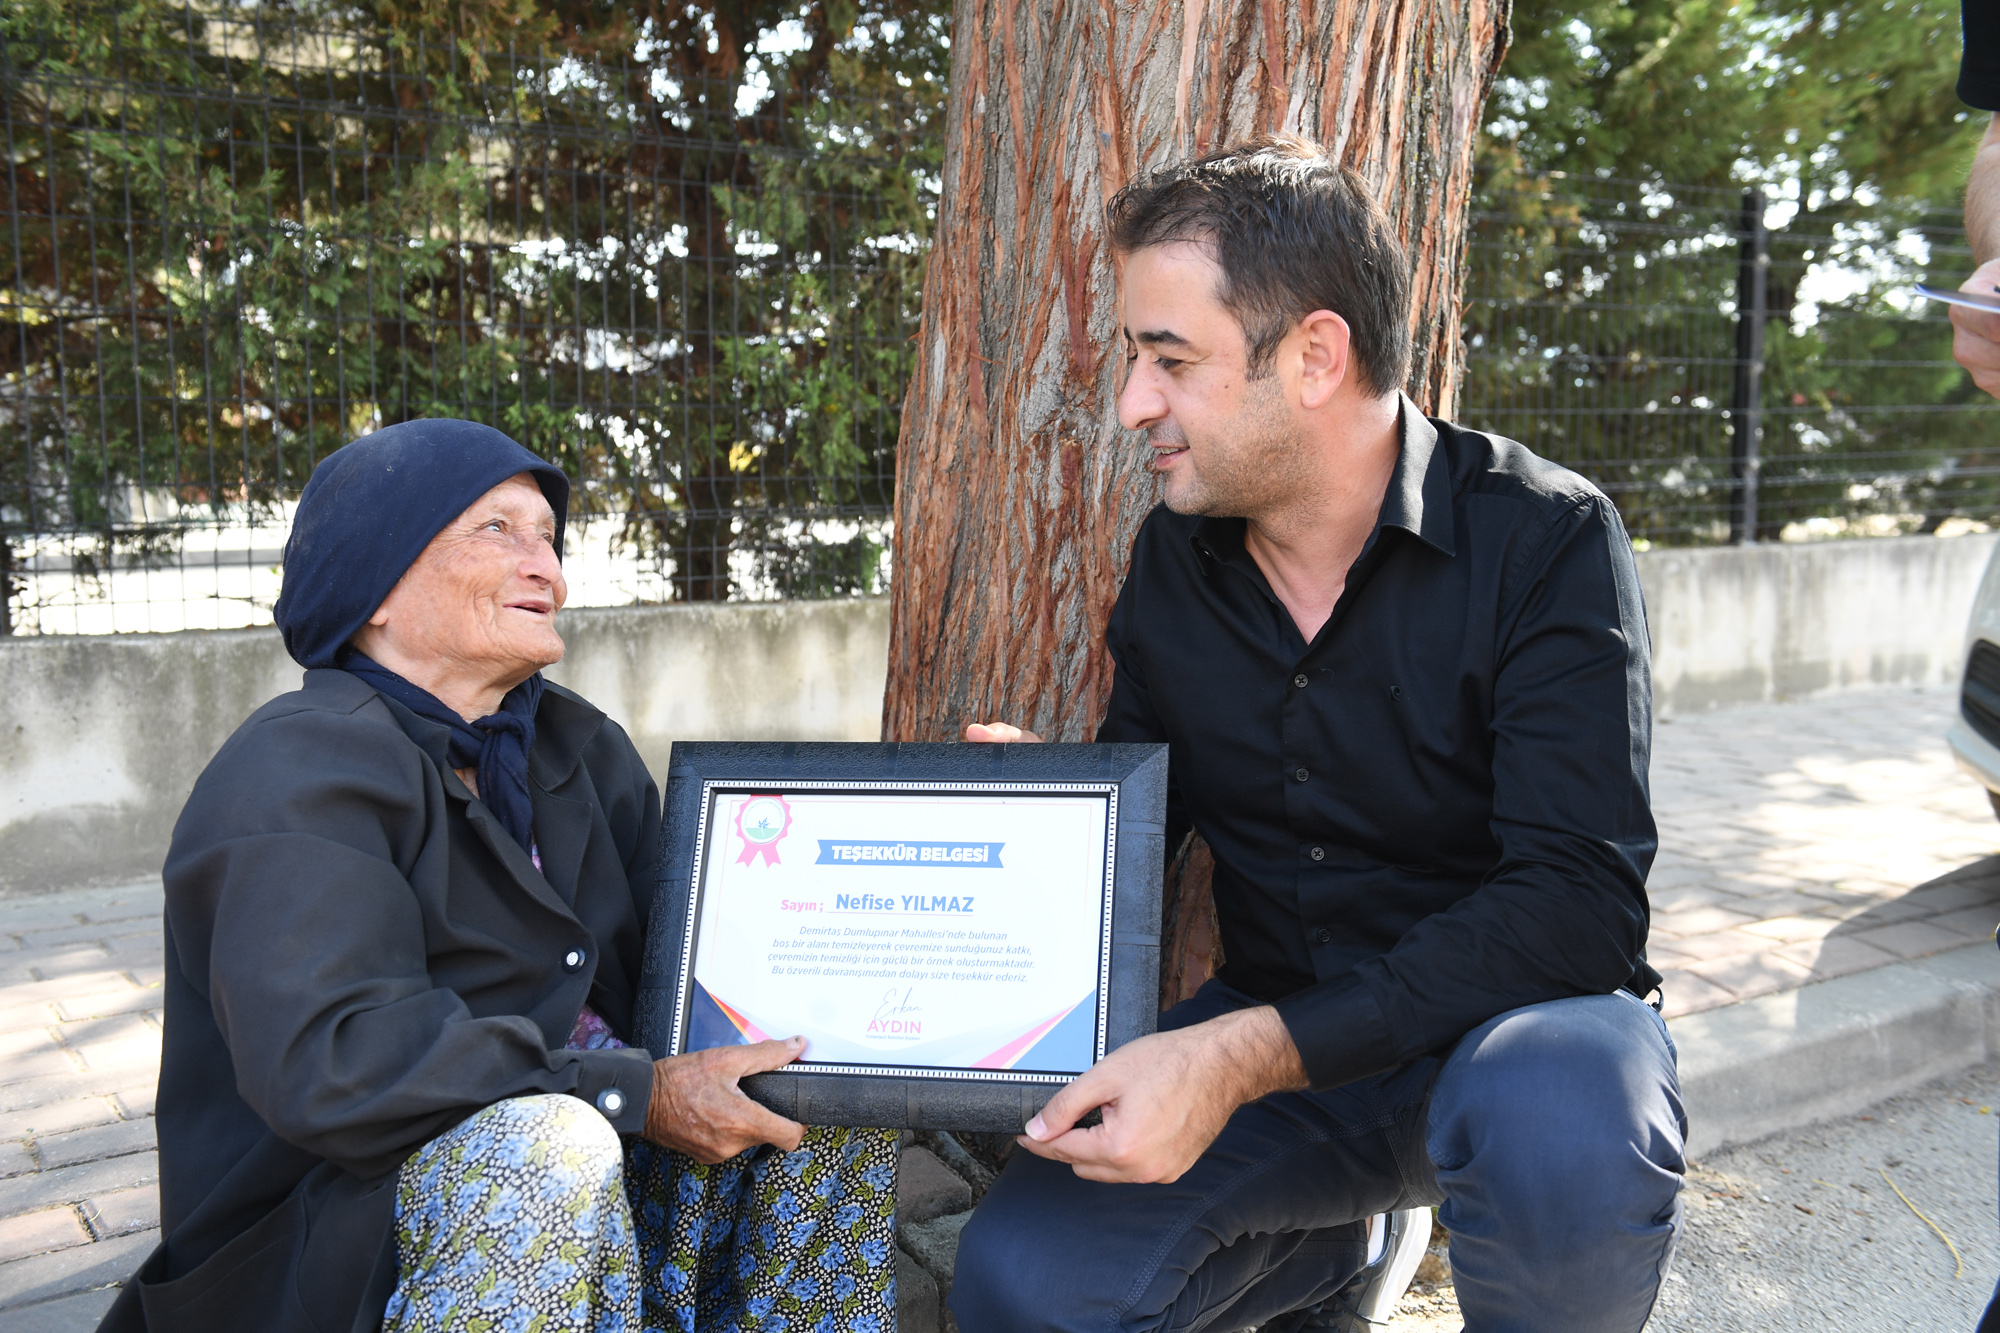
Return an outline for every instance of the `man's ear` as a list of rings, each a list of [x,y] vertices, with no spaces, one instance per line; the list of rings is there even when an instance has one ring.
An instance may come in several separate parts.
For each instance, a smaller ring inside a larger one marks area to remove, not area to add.
[[[1305,316],[1293,330],[1301,362],[1300,403],[1306,410],[1315,410],[1329,403],[1348,377],[1350,353],[1350,329],[1343,317],[1322,308]]]

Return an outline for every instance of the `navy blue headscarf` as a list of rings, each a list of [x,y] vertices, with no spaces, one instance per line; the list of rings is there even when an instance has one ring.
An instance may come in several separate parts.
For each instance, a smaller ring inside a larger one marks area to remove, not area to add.
[[[425,418],[388,427],[337,449],[319,464],[304,489],[285,551],[282,591],[273,613],[288,651],[303,667],[346,667],[417,714],[450,727],[453,766],[478,768],[482,799],[523,847],[531,845],[527,765],[543,683],[539,673],[509,693],[498,712],[469,724],[427,692],[355,651],[348,644],[437,534],[487,491],[521,472],[534,476],[556,517],[555,551],[561,556],[569,488],[566,475],[494,428],[463,420]]]

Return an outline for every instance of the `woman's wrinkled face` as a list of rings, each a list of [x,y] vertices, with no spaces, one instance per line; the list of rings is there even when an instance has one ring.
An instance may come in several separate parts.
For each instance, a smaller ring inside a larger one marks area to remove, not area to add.
[[[382,603],[355,642],[371,656],[370,641],[380,642],[405,661],[424,662],[434,671],[519,683],[537,670],[561,660],[565,648],[553,622],[568,593],[555,547],[555,515],[532,475],[523,472],[494,487],[445,527],[431,542]]]

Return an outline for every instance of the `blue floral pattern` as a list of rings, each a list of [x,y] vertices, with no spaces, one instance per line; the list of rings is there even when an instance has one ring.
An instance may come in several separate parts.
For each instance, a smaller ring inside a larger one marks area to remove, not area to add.
[[[896,1143],[894,1131],[810,1128],[798,1151],[758,1149],[711,1167],[641,1140],[620,1141],[600,1115],[573,1097],[536,1095],[487,1108],[423,1148],[401,1170],[395,1207],[401,1277],[385,1313],[383,1333],[807,1333],[887,1333],[895,1327],[893,1228]]]
[[[897,1141],[895,1131],[809,1127],[798,1150],[758,1149],[710,1167],[642,1141],[627,1153],[627,1189],[634,1210],[647,1333],[888,1333],[895,1328],[894,1200]]]
[[[399,1283],[385,1310],[384,1333],[558,1333],[628,1333],[641,1327],[631,1211],[623,1187],[623,1148],[607,1121],[581,1101],[564,1096],[533,1096],[504,1101],[482,1111],[421,1149],[399,1172],[396,1206]]]

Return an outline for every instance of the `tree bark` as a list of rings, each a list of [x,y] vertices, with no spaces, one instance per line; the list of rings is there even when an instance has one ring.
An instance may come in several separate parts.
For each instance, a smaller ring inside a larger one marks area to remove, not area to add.
[[[1189,833],[1164,869],[1159,1008],[1165,1010],[1195,994],[1200,985],[1220,970],[1224,959],[1217,916],[1211,889],[1214,864],[1212,852],[1199,834]]]
[[[1263,132],[1288,129],[1315,139],[1371,182],[1411,255],[1415,356],[1409,391],[1430,412],[1450,413],[1461,360],[1457,307],[1465,215],[1479,115],[1507,42],[1508,0],[957,0],[943,192],[928,269],[916,367],[905,401],[898,464],[891,644],[883,733],[887,739],[949,740],[966,721],[996,719],[1031,727],[1050,739],[1089,740],[1109,692],[1112,669],[1101,642],[1137,527],[1157,498],[1137,439],[1117,426],[1116,281],[1104,238],[1104,203],[1137,172]]]

